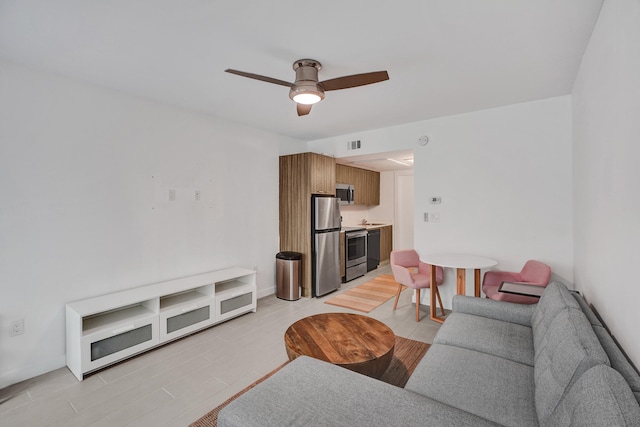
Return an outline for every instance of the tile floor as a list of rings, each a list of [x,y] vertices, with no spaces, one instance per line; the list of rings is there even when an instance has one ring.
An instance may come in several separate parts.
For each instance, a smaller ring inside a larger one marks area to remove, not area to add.
[[[325,312],[355,312],[323,303],[333,295],[329,294],[322,298],[285,301],[272,296],[259,299],[257,313],[250,313],[143,354],[88,376],[80,383],[66,367],[51,372],[0,391],[0,426],[155,426],[186,426],[253,382],[287,361],[282,336],[290,324],[305,316]],[[415,307],[411,302],[412,290],[405,290],[401,295],[397,311],[392,311],[394,298],[367,314],[389,325],[396,335],[431,343],[439,325],[428,318],[428,307],[422,306],[421,322],[415,322]],[[379,274],[390,273],[390,267],[386,265],[342,286],[339,292],[362,283]]]

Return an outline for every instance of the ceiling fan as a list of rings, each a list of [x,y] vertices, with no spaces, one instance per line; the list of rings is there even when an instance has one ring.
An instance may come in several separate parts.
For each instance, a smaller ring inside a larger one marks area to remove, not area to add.
[[[230,69],[226,69],[225,72],[271,83],[289,87],[290,88],[289,97],[297,103],[297,112],[298,116],[303,116],[310,113],[312,105],[324,99],[324,92],[361,86],[381,82],[389,79],[387,71],[381,71],[358,74],[340,77],[319,82],[318,79],[318,72],[322,67],[319,61],[311,59],[301,59],[293,62],[293,68],[296,73],[295,83],[291,83],[281,80],[256,74]]]

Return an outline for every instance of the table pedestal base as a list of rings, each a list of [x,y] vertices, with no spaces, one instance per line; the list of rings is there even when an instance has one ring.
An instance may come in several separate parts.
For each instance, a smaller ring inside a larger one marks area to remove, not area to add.
[[[466,269],[462,268],[456,268],[457,278],[457,288],[456,290],[458,295],[466,295]],[[435,291],[436,287],[431,285],[430,300],[430,319],[439,323],[443,323],[445,318],[437,315],[435,303],[436,299]],[[481,283],[481,269],[474,269],[474,293],[475,297],[480,297]],[[430,277],[431,283],[436,283],[436,266],[432,264],[430,270]]]

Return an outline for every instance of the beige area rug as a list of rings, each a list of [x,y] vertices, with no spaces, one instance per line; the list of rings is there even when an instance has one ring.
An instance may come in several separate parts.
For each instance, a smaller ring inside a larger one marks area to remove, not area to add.
[[[329,299],[324,303],[343,307],[367,313],[384,303],[396,295],[398,288],[398,284],[392,275],[384,274],[376,277],[371,280],[356,287],[348,290]],[[407,288],[403,286],[403,290]]]
[[[404,387],[415,368],[430,347],[430,344],[396,336],[394,352],[393,358],[388,369],[380,380],[399,387]],[[189,427],[216,427],[219,412],[227,405],[238,397],[265,380],[274,374],[283,367],[285,363],[235,395],[230,398],[198,420],[192,423]]]

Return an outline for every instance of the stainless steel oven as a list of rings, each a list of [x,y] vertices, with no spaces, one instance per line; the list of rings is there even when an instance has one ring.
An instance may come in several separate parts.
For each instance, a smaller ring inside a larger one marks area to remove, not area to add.
[[[351,230],[347,229],[345,231],[345,265],[346,269],[345,274],[345,281],[350,281],[367,273],[367,231],[364,229]]]

